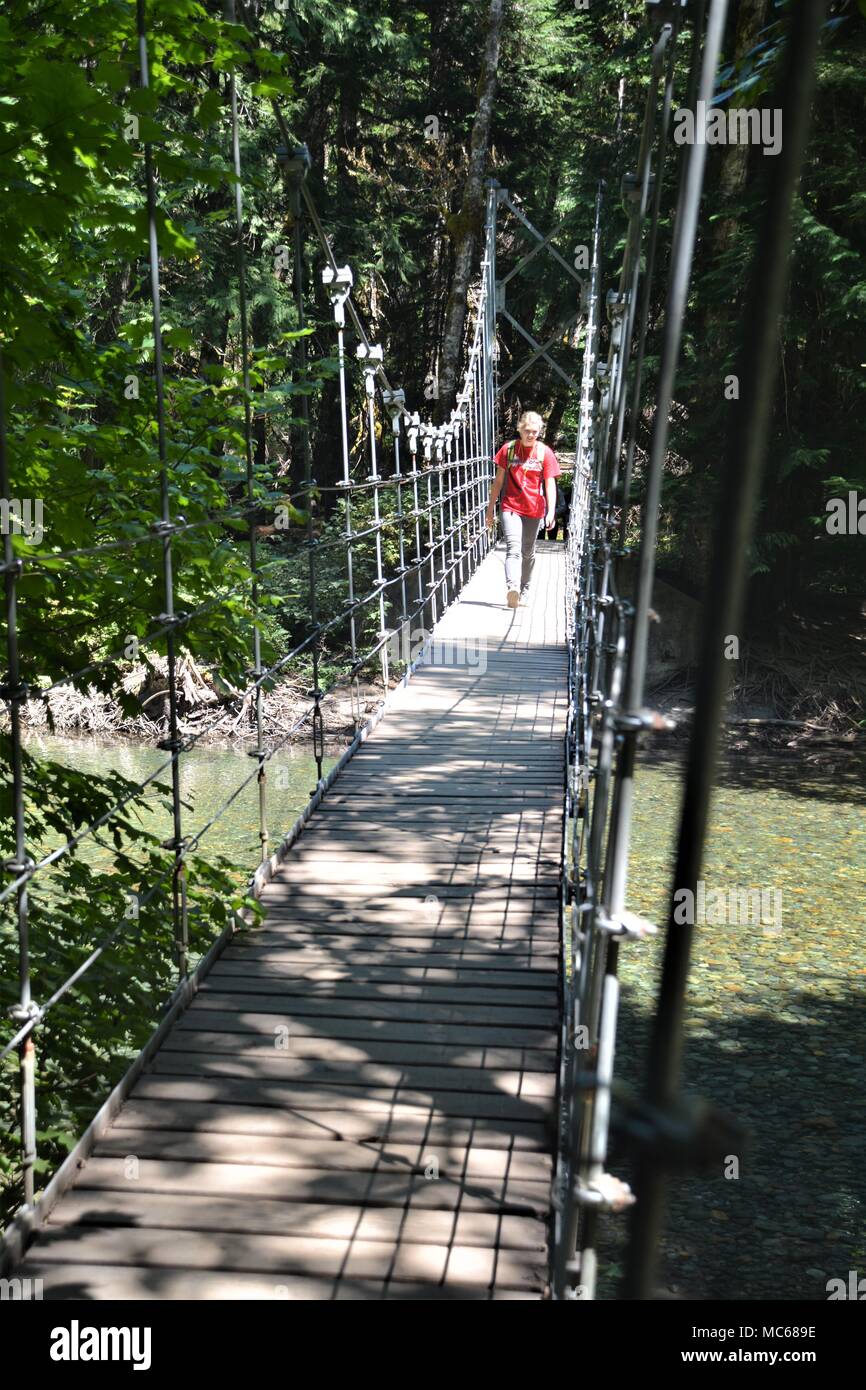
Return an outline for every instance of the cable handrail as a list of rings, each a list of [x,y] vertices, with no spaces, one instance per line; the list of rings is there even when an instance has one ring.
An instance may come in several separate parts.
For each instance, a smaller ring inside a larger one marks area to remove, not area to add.
[[[653,1298],[667,1174],[730,1147],[736,1123],[685,1101],[680,1089],[684,1001],[692,929],[674,915],[678,892],[697,883],[727,675],[723,634],[735,630],[768,420],[785,281],[786,247],[791,199],[803,158],[822,0],[807,0],[792,9],[787,69],[779,93],[786,128],[785,163],[774,167],[753,274],[753,310],[744,328],[743,380],[749,383],[727,451],[726,516],[719,518],[707,619],[662,963],[662,974],[643,1096],[637,1101],[613,1082],[619,1006],[619,950],[638,950],[658,927],[626,909],[638,742],[671,725],[665,716],[644,706],[650,605],[656,559],[659,509],[674,386],[693,265],[706,152],[700,141],[685,148],[676,194],[657,381],[651,402],[644,401],[643,374],[673,100],[675,44],[683,22],[693,29],[685,102],[712,104],[728,0],[713,0],[684,9],[656,0],[646,7],[652,28],[653,59],[642,124],[637,176],[626,176],[622,190],[629,215],[619,287],[608,295],[609,345],[605,362],[597,360],[592,307],[586,336],[567,549],[569,680],[562,923],[565,1006],[560,1084],[562,1136],[557,1159],[553,1298],[596,1298],[600,1215],[631,1213],[622,1298]],[[623,557],[638,424],[648,404],[653,410],[634,593],[625,598],[615,564]],[[621,1103],[617,1124],[636,1161],[634,1189],[606,1169],[615,1095]],[[598,304],[600,188],[589,301]]]
[[[240,159],[239,106],[233,69],[229,75],[229,137],[232,149],[235,253],[238,288],[246,499],[190,520],[180,514],[171,472],[179,460],[170,436],[173,423],[168,411],[161,314],[158,188],[150,142],[143,140],[150,302],[154,345],[152,357],[159,492],[157,515],[139,534],[113,537],[98,544],[30,553],[6,532],[2,565],[7,601],[7,681],[2,693],[9,708],[16,851],[4,866],[9,878],[0,893],[0,903],[17,900],[20,999],[10,1012],[17,1027],[0,1052],[0,1059],[17,1050],[21,1056],[22,1174],[26,1210],[33,1204],[36,1156],[34,1036],[46,1015],[130,929],[127,921],[116,924],[41,1003],[32,997],[28,890],[32,884],[129,810],[168,771],[173,832],[162,844],[171,861],[136,897],[141,908],[170,887],[172,935],[180,987],[189,976],[189,928],[186,882],[188,859],[227,810],[255,779],[259,787],[259,866],[247,891],[256,893],[262,868],[269,863],[265,772],[275,753],[304,726],[311,726],[319,789],[323,784],[324,738],[321,707],[343,685],[357,689],[359,672],[378,658],[388,692],[390,638],[420,618],[426,629],[453,600],[489,545],[482,493],[491,466],[493,414],[489,407],[491,264],[482,255],[481,280],[456,407],[447,423],[436,425],[407,408],[403,392],[393,389],[379,349],[372,344],[351,294],[340,291],[339,304],[357,333],[359,373],[367,400],[366,444],[350,468],[347,435],[346,363],[340,314],[332,295],[339,343],[340,413],[344,444],[344,478],[319,486],[311,473],[308,422],[303,437],[304,477],[284,493],[270,471],[263,477],[255,461],[252,432],[254,404],[244,249],[244,178]],[[137,641],[140,646],[165,640],[168,726],[158,745],[169,754],[153,771],[131,783],[103,811],[37,860],[27,853],[21,716],[25,699],[82,681],[122,659],[111,653],[53,680],[47,688],[23,684],[18,653],[18,585],[35,575],[52,582],[66,565],[145,551],[156,544],[161,548],[162,613]],[[185,733],[179,710],[178,642],[184,628],[245,592],[249,594],[253,660],[243,689],[233,692],[232,705]],[[286,528],[286,546],[273,562],[291,564],[306,553],[309,573],[307,631],[280,655],[263,662],[260,618],[262,513],[295,502],[306,507],[306,538],[297,536],[305,518]],[[253,766],[194,835],[184,831],[179,773],[182,758],[235,717],[236,702],[255,701]],[[248,522],[249,576],[186,612],[176,608],[176,567],[184,560],[176,540],[230,521]],[[263,692],[299,657],[312,657],[313,673],[308,702],[282,735],[264,745]],[[295,295],[299,329],[304,327],[305,261],[300,212],[301,203],[334,280],[345,279],[303,176],[288,180],[298,213],[295,220]],[[317,564],[324,553],[338,548],[347,556],[348,596],[337,612],[323,620],[317,612]],[[343,500],[345,531],[338,537],[315,534],[312,505],[323,495]],[[348,629],[348,644],[337,675],[321,686],[319,671],[325,641]],[[149,87],[147,0],[136,0],[139,85]],[[375,410],[391,421],[393,471],[378,461]],[[0,393],[0,495],[9,498],[5,402]],[[355,594],[353,561],[359,554],[374,567],[373,582]],[[352,525],[352,497],[372,497],[373,522]],[[385,564],[384,536],[398,540],[399,564]],[[401,472],[401,425],[408,433],[409,469]],[[220,423],[212,418],[183,449],[187,452]],[[289,150],[289,131],[275,102],[277,124]],[[387,490],[396,500],[396,513],[378,507]],[[298,371],[305,372],[305,344],[298,338]],[[360,630],[378,607],[374,633]],[[369,450],[368,476],[356,475]],[[385,602],[398,611],[389,621]]]

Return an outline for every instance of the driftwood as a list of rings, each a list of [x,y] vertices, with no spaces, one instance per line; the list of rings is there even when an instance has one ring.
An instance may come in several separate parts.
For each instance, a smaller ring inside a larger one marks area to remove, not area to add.
[[[132,717],[124,711],[118,698],[90,686],[85,691],[68,684],[56,687],[45,697],[28,699],[22,710],[24,726],[44,731],[51,729],[60,734],[101,734],[144,739],[153,743],[168,731],[167,659],[155,655],[149,665],[141,663],[131,666],[122,679],[123,694],[135,696],[140,708]],[[185,655],[177,661],[178,718],[181,735],[217,743],[252,736],[255,731],[255,692],[241,691]],[[294,728],[311,707],[311,695],[305,686],[289,678],[263,694],[263,723],[266,742],[304,741],[310,739],[310,719],[306,719]],[[355,724],[350,686],[337,689],[321,702],[325,738],[333,742],[354,734]],[[384,691],[375,683],[361,686],[361,711],[366,715],[374,710]],[[0,726],[8,726],[8,715],[0,717]]]

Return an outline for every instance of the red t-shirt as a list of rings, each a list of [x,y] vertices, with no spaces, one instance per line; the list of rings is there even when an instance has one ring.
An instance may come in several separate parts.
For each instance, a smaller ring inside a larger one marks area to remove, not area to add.
[[[507,469],[506,480],[500,495],[500,501],[503,508],[531,518],[541,518],[545,515],[546,503],[543,484],[546,479],[559,476],[561,472],[556,455],[548,446],[539,441],[534,445],[526,447],[518,439],[514,453],[513,463],[508,467],[509,443],[504,444],[496,454],[494,461],[497,468]]]

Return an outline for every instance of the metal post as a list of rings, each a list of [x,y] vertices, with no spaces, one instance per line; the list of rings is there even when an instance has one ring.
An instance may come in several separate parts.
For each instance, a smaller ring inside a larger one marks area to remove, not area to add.
[[[658,1005],[650,1047],[646,1097],[654,1113],[662,1113],[674,1106],[680,1084],[683,1012],[694,925],[675,921],[673,910],[678,888],[695,890],[700,874],[728,666],[724,658],[725,635],[737,629],[742,603],[746,562],[767,440],[778,362],[778,329],[788,277],[791,207],[806,149],[818,44],[825,8],[824,0],[804,0],[792,9],[780,100],[785,134],[783,149],[771,166],[764,217],[752,270],[750,303],[753,307],[743,339],[740,375],[744,394],[735,408],[709,590],[714,602],[705,628],[686,778]],[[639,1162],[636,1184],[637,1204],[634,1210],[623,1295],[631,1300],[652,1298],[666,1177],[659,1153],[644,1153]],[[714,7],[710,13],[708,33],[721,21]]]
[[[308,394],[303,389],[298,397],[301,419],[300,435],[303,458],[303,474],[306,499],[306,528],[308,552],[308,595],[311,628],[315,634],[311,647],[313,694],[314,705],[311,722],[312,749],[317,769],[317,784],[323,780],[324,744],[324,728],[321,707],[320,671],[321,639],[319,632],[317,585],[317,538],[315,534],[312,467]],[[300,333],[295,345],[296,378],[305,386],[307,379],[307,340],[303,332],[306,322],[304,295],[305,272],[303,247],[304,243],[301,187],[311,162],[306,145],[297,145],[287,157],[286,167],[291,181],[294,252],[294,295],[298,329]]]
[[[16,556],[12,542],[11,512],[6,512],[10,520],[3,533],[7,669],[1,693],[9,708],[12,813],[14,818],[15,854],[1,866],[12,877],[23,875],[34,863],[26,851],[21,723],[21,706],[28,696],[27,686],[21,681],[17,623],[17,585],[23,571],[23,561]],[[21,1107],[22,1179],[25,1205],[33,1205],[35,1193],[36,1131],[35,1046],[31,1031],[19,1045],[19,1084]],[[31,993],[29,942],[29,882],[25,879],[16,890],[19,967],[19,1002],[8,1010],[14,1022],[23,1024],[40,1014]],[[5,368],[0,348],[0,495],[6,501],[10,500],[5,411]]]
[[[246,284],[246,261],[243,240],[243,226],[244,220],[236,81],[233,69],[229,75],[229,88],[231,119],[232,156],[234,176],[236,248],[244,405],[244,427],[247,505],[250,509],[249,550],[251,577],[251,602],[253,617],[253,676],[255,683],[256,748],[250,753],[258,762],[257,782],[258,788],[260,864],[268,860],[267,788],[265,751],[263,741],[263,708],[264,694],[262,681],[261,637],[258,619],[259,603],[256,524],[253,508],[255,494],[252,428],[252,408],[249,363],[250,354]],[[226,16],[235,23],[235,0],[225,0]]]
[[[364,382],[367,407],[371,471],[368,477],[372,484],[374,517],[377,583],[378,589],[379,625],[378,639],[382,644],[379,651],[384,691],[386,695],[389,687],[389,669],[387,645],[384,640],[387,634],[385,618],[384,580],[379,493],[380,476],[377,470],[377,457],[375,433],[375,378],[377,367],[383,360],[382,346],[360,344],[355,353],[362,362],[364,371]]]
[[[161,511],[160,519],[151,527],[162,540],[164,610],[158,621],[165,625],[168,677],[169,737],[159,742],[158,747],[172,753],[172,808],[173,834],[170,844],[176,857],[172,877],[172,912],[174,943],[180,978],[185,979],[188,972],[188,953],[184,858],[184,844],[182,835],[179,760],[181,745],[178,728],[174,598],[173,592],[172,545],[173,524],[170,507],[165,419],[164,373],[161,325],[161,301],[155,177],[151,144],[144,141],[150,287],[154,344],[154,374],[156,398]],[[144,91],[150,88],[144,0],[137,0],[137,19],[140,86]]]
[[[351,513],[351,483],[349,459],[345,360],[345,322],[346,304],[350,294],[353,282],[352,272],[348,266],[335,269],[329,265],[322,270],[322,280],[328,291],[333,310],[338,340],[338,372],[340,392],[341,435],[345,512],[345,529],[347,564],[347,582],[351,653],[353,665],[357,662],[357,644],[355,618]]]

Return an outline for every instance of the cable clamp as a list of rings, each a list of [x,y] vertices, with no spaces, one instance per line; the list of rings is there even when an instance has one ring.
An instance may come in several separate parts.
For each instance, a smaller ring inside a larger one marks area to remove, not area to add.
[[[383,402],[389,409],[391,416],[393,435],[399,436],[401,418],[405,411],[405,390],[401,389],[394,389],[384,388],[382,392]]]
[[[24,859],[20,860],[14,857],[4,860],[0,863],[0,867],[5,871],[16,876],[23,873],[31,873],[35,868],[35,860],[29,856],[25,855]]]
[[[573,1190],[575,1199],[579,1205],[597,1210],[618,1213],[624,1211],[635,1203],[636,1198],[628,1183],[612,1174],[603,1173],[585,1185],[578,1179]]]
[[[171,836],[160,843],[160,848],[173,851],[177,855],[182,855],[190,846],[190,836],[182,836],[177,838]]]
[[[10,703],[17,703],[26,700],[30,698],[30,685],[26,682],[20,682],[14,686],[8,683],[0,684],[0,698]]]
[[[7,1015],[16,1022],[25,1023],[34,1020],[40,1023],[45,1016],[44,1009],[33,1001],[25,1005],[19,1002],[8,1007],[6,1011]]]
[[[676,30],[681,22],[686,18],[689,8],[689,0],[645,0],[647,23],[655,30],[669,24]]]
[[[614,723],[617,731],[622,732],[644,730],[654,732],[661,732],[670,731],[676,728],[676,721],[658,711],[647,708],[632,712],[620,711],[615,717]]]
[[[599,930],[607,935],[623,940],[644,940],[659,933],[657,926],[639,915],[624,909],[616,917],[610,917],[599,908],[596,917],[596,924]]]
[[[187,622],[191,616],[190,613],[184,610],[180,610],[172,614],[163,613],[157,614],[157,620],[161,625],[172,628],[179,626]]]
[[[341,328],[345,326],[345,303],[349,296],[353,285],[353,273],[348,265],[335,269],[329,265],[324,267],[321,273],[322,283],[328,290],[329,297],[333,310],[336,325]]]
[[[742,1152],[745,1135],[743,1128],[735,1118],[699,1099],[680,1096],[665,1107],[655,1105],[642,1097],[635,1097],[623,1089],[617,1096],[615,1123],[616,1131],[667,1171],[687,1171],[714,1166],[733,1153]]]
[[[629,296],[627,292],[620,293],[615,290],[609,290],[606,297],[607,314],[609,322],[614,324],[622,320],[629,300]]]
[[[179,517],[174,520],[157,519],[150,523],[149,529],[155,536],[169,536],[175,532],[179,526],[185,524],[184,519]]]
[[[276,155],[278,161],[287,175],[301,181],[305,178],[312,165],[311,154],[305,142],[293,146],[290,153],[285,146],[281,143],[277,146]]]

